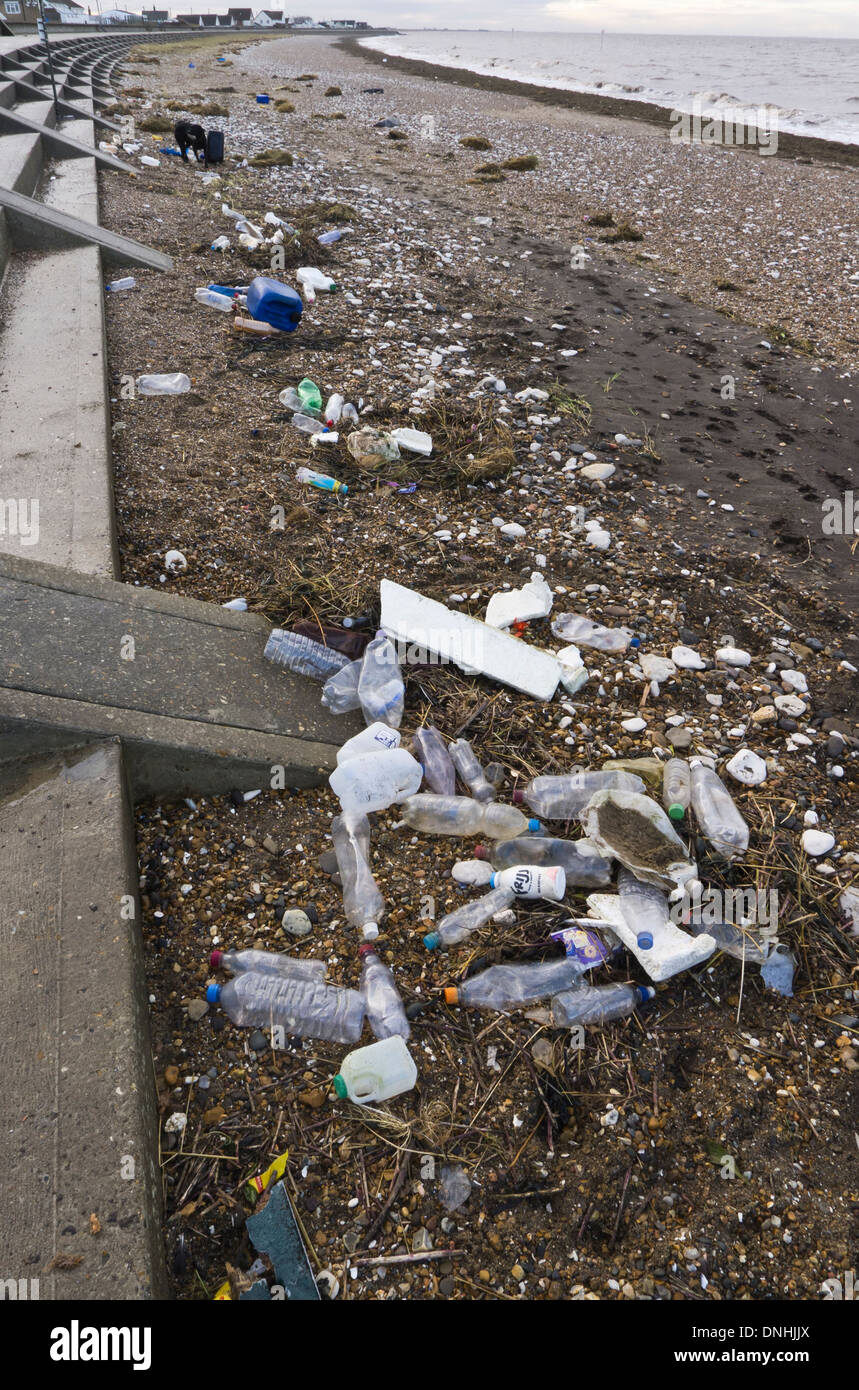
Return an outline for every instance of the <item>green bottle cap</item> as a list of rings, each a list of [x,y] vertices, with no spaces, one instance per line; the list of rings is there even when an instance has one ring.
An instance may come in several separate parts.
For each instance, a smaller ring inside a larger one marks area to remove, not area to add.
[[[348,1094],[348,1089],[344,1078],[338,1072],[333,1079],[333,1084],[336,1095],[341,1099],[347,1098]]]
[[[677,802],[668,807],[668,814],[671,819],[675,821],[679,821],[683,819],[685,814],[685,808]]]

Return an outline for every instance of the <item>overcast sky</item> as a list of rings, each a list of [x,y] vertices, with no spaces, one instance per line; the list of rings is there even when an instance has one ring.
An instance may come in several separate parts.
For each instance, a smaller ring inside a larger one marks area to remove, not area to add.
[[[318,18],[347,17],[365,20],[375,25],[407,29],[438,28],[555,31],[685,33],[776,36],[859,37],[859,0],[719,0],[718,6],[698,7],[672,0],[517,0],[511,5],[492,0],[380,0],[321,0],[311,0],[287,9],[288,14],[308,13]],[[225,0],[176,0],[172,12],[226,11]],[[158,1],[144,0],[142,8]],[[254,13],[264,5],[253,3]]]

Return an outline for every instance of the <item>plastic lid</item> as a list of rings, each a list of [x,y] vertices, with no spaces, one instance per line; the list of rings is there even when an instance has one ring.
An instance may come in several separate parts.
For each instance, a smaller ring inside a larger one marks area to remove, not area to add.
[[[529,832],[536,832],[542,829],[541,823],[538,818],[531,818],[528,822],[527,828]]]
[[[333,1087],[338,1098],[343,1099],[348,1098],[348,1090],[346,1082],[342,1075],[338,1073],[333,1077]]]
[[[520,805],[524,799],[524,792],[520,789],[512,791],[511,800],[514,805]]]
[[[358,952],[359,957],[362,958],[368,954],[375,954],[375,949],[373,945],[368,942],[366,942],[359,947]]]
[[[440,943],[440,935],[436,932],[432,932],[424,936],[423,941],[426,948],[431,951],[436,949]]]
[[[656,992],[654,988],[645,986],[636,986],[637,991],[639,996],[640,1002],[645,1002],[655,997]]]
[[[672,820],[679,821],[683,819],[685,814],[685,809],[680,803],[673,803],[668,808],[668,815]]]
[[[220,968],[224,953],[222,950],[215,950],[211,952],[209,960],[210,966],[214,969]]]
[[[497,885],[499,876],[497,872],[493,872],[489,880],[489,886],[494,889]]]
[[[222,987],[220,984],[212,984],[207,987],[206,994],[206,1000],[210,1003],[219,1003]]]
[[[653,938],[651,933],[647,931],[642,931],[637,934],[637,944],[640,950],[650,950],[653,946]]]
[[[458,1001],[458,989],[455,987],[445,987],[444,994],[445,1002],[449,1004],[456,1004]]]
[[[473,852],[474,858],[483,861],[490,859],[489,853],[485,846],[478,844],[480,845],[475,846]]]
[[[379,928],[377,923],[373,921],[367,921],[362,928],[362,934],[365,942],[375,941],[379,934]]]

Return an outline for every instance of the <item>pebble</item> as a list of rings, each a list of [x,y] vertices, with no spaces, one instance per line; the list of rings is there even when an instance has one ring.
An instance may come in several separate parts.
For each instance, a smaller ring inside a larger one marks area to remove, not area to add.
[[[767,778],[767,765],[761,757],[749,749],[740,749],[729,761],[726,765],[726,769],[732,778],[739,783],[750,786],[762,784]]]
[[[829,853],[836,844],[835,836],[828,832],[808,828],[802,835],[802,846],[806,853],[813,857],[818,857]]]
[[[190,1020],[196,1022],[201,1020],[209,1011],[209,1003],[205,1000],[196,999],[189,1002],[187,1006],[187,1014]]]
[[[289,909],[284,914],[281,921],[281,925],[285,931],[296,937],[302,937],[308,935],[312,929],[312,924],[306,913],[299,909]]]
[[[716,658],[728,666],[743,667],[748,667],[751,662],[751,654],[745,650],[730,646],[726,646],[716,650]]]

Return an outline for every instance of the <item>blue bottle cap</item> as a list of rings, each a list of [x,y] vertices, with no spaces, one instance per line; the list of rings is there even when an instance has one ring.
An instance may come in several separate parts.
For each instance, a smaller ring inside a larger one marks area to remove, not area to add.
[[[222,986],[216,983],[208,986],[206,992],[206,1000],[210,1003],[219,1003]]]
[[[630,638],[630,647],[636,649],[640,647],[641,643],[641,639],[637,637]]]
[[[541,822],[536,818],[529,819],[527,827],[528,831],[534,833],[542,829]]]
[[[489,880],[489,886],[494,889],[497,886],[498,876],[497,872],[493,872]]]
[[[650,950],[653,946],[653,938],[651,933],[647,931],[638,932],[637,939],[637,944],[639,949],[644,950]]]
[[[431,951],[436,949],[440,943],[440,937],[435,931],[424,936],[423,941],[426,948]]]

